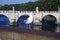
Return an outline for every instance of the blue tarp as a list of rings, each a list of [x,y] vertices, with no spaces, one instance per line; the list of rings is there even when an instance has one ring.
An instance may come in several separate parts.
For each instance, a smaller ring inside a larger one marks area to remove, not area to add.
[[[0,26],[5,26],[3,27],[8,26],[10,25],[9,19],[4,15],[0,15]]]
[[[25,24],[24,21],[25,20],[30,16],[27,15],[24,15],[20,16],[17,22],[18,27],[21,28],[32,29],[33,27],[33,22],[29,24]]]

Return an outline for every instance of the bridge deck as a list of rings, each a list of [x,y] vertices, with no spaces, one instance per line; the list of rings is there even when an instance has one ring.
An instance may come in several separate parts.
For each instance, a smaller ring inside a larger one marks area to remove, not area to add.
[[[17,28],[13,28],[9,27],[11,28],[7,27],[0,27],[0,39],[3,40],[59,40],[60,38],[60,33],[52,32],[48,32],[40,30],[33,30],[25,29]]]

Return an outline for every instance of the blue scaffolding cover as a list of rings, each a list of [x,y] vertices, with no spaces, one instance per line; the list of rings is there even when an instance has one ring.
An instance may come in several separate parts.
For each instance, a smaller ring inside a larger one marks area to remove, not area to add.
[[[8,26],[10,25],[9,19],[4,15],[0,15],[0,26],[5,26],[3,27]]]
[[[29,24],[27,24],[23,21],[25,20],[30,17],[27,15],[23,15],[21,16],[20,16],[17,22],[18,27],[21,28],[32,29],[33,27],[33,22]]]

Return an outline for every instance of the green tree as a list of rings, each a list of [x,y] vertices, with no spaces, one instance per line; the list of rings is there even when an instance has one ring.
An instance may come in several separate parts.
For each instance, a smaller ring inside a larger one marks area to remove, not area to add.
[[[12,10],[12,6],[16,7],[15,8],[15,10],[26,11],[35,11],[35,9],[38,5],[40,11],[57,11],[59,6],[60,6],[60,0],[39,0],[35,2],[31,2],[31,1],[27,3],[17,4],[5,5],[0,8],[2,10]]]
[[[15,19],[12,23],[12,26],[15,27],[17,26],[17,23]]]

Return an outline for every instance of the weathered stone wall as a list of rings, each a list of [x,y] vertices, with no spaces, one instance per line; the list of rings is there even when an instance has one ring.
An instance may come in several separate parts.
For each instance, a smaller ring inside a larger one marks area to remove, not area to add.
[[[0,10],[0,14],[2,14],[6,16],[9,18],[10,22],[12,23],[14,21],[14,19],[16,19],[16,22],[21,15],[26,15],[26,14],[29,15],[29,13],[32,13],[33,14],[33,18],[34,18],[34,24],[37,24],[40,25],[41,24],[40,21],[42,20],[42,18],[47,15],[52,15],[56,17],[57,20],[57,24],[60,23],[60,12],[59,11],[38,11],[37,13],[36,11],[14,11],[14,14],[12,10],[5,11],[3,10],[2,11]],[[60,30],[60,27],[57,27],[57,29],[56,32],[60,32],[59,30]],[[41,20],[39,21],[39,20]],[[60,24],[59,24],[60,25]]]
[[[59,39],[51,37],[42,36],[38,35],[34,35],[30,34],[22,33],[11,32],[5,31],[0,31],[0,40],[59,40]]]
[[[60,12],[56,11],[38,11],[38,13],[35,11],[14,11],[14,14],[12,10],[8,11],[2,11],[4,10],[1,11],[0,9],[0,14],[2,14],[8,17],[11,23],[12,22],[13,22],[14,19],[16,19],[16,22],[20,16],[23,15],[27,14],[28,16],[31,12],[32,14],[33,12],[34,22],[39,22],[39,19],[41,21],[44,16],[48,15],[52,15],[56,17],[57,18],[57,22],[60,22]]]

